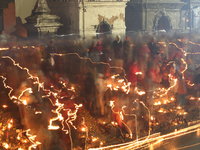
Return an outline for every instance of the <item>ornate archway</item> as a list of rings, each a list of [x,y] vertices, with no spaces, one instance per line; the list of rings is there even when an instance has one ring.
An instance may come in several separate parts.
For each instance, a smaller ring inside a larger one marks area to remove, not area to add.
[[[170,25],[168,19],[164,16],[162,16],[158,21],[157,30],[162,30],[169,31],[170,29]]]
[[[172,29],[172,27],[171,20],[169,16],[165,11],[163,11],[159,12],[155,17],[154,20],[154,24],[153,29],[156,30],[163,30],[170,31],[168,30]]]
[[[112,31],[112,26],[106,21],[103,19],[102,23],[101,21],[100,23],[97,27],[96,34],[97,32],[97,38],[100,38],[105,36],[103,35],[107,35],[112,33],[111,29]]]

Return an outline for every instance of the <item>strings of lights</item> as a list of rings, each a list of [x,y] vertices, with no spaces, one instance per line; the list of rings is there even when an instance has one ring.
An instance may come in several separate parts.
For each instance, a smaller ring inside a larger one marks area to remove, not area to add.
[[[63,108],[64,110],[64,104],[60,103],[58,99],[57,99],[55,104],[53,102],[49,97],[49,99],[54,107],[55,106],[58,108],[56,110],[52,110],[53,113],[57,114],[57,117],[55,118],[50,119],[48,129],[51,130],[57,130],[61,127],[57,126],[55,126],[54,127],[53,122],[57,120],[62,121],[63,129],[67,135],[69,132],[69,136],[71,140],[71,147],[73,147],[73,141],[72,143],[71,133],[68,131],[64,130],[63,117],[61,113],[60,112]],[[59,93],[52,92],[51,90],[47,89],[44,88],[44,83],[40,83],[39,80],[39,78],[34,76],[31,74],[30,73],[28,68],[24,68],[22,67],[14,61],[11,57],[7,56],[6,56],[1,57],[5,59],[9,59],[13,62],[13,66],[14,65],[21,69],[26,71],[29,76],[29,79],[35,79],[37,80],[33,83],[38,85],[38,90],[39,92],[41,88],[42,89],[46,92],[48,92],[47,95],[46,95],[42,97],[47,97],[51,95],[53,95],[56,99],[58,94]],[[8,95],[11,100],[19,100],[23,105],[27,105],[27,104],[26,100],[22,100],[21,98],[25,92],[33,93],[31,88],[28,88],[22,91],[18,97],[13,95],[11,97],[11,94],[13,90],[14,89],[5,83],[6,79],[4,76],[0,76],[3,80],[4,87],[10,89],[10,91]],[[75,129],[75,127],[72,122],[73,121],[76,119],[76,115],[78,110],[82,105],[82,104],[79,105],[75,104],[76,111],[75,109],[74,113],[73,111],[68,109],[67,111],[68,113],[68,117],[71,117],[72,119],[67,118],[65,121],[70,131],[70,127],[67,122],[68,121]],[[33,144],[29,147],[29,150],[30,150],[37,147],[37,145],[41,144],[41,143],[37,141],[35,143],[34,141],[36,137],[30,134],[30,129],[28,129],[26,133],[29,139]],[[41,112],[39,111],[35,111],[35,114],[41,114]],[[7,143],[6,146],[4,143],[4,147],[7,147]],[[72,90],[74,91],[73,87]],[[63,98],[62,96],[61,98]]]

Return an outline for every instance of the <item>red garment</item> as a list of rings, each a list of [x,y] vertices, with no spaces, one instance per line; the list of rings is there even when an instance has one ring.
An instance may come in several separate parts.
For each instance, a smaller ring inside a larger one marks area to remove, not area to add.
[[[96,45],[96,49],[99,51],[102,51],[103,49],[102,45],[100,41],[98,41]]]
[[[137,82],[137,77],[136,73],[139,72],[138,65],[136,64],[132,64],[129,68],[129,82],[133,83],[136,82]]]

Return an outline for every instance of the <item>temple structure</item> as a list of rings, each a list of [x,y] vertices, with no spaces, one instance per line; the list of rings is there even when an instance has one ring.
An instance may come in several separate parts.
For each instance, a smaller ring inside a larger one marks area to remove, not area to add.
[[[172,29],[177,30],[181,29],[181,9],[184,5],[185,3],[179,0],[132,0],[127,3],[126,12],[126,22],[127,30],[141,30],[141,31],[145,30],[149,31],[154,30],[164,30],[168,31]]]
[[[200,27],[200,0],[181,0],[186,3],[182,8],[182,12],[181,16],[182,16],[184,21],[183,23],[185,28],[182,29],[185,30],[190,30],[190,33],[192,29],[199,29]]]
[[[47,2],[49,7],[51,11],[51,15],[55,15],[61,18],[59,20],[63,25],[58,30],[58,34],[67,34],[78,35],[81,37],[100,37],[103,35],[100,33],[111,34],[116,34],[125,35],[126,32],[133,31],[148,31],[163,30],[167,31],[190,32],[194,29],[200,28],[200,0],[134,0],[111,0],[113,1],[105,0],[42,0]],[[52,19],[55,23],[58,18]],[[29,22],[30,17],[26,19]],[[25,2],[32,1],[33,0],[28,0]],[[24,20],[24,16],[20,19]],[[21,9],[16,8],[17,11]],[[48,11],[48,12],[50,16],[50,11]],[[23,15],[26,14],[24,11]],[[32,15],[35,13],[33,11]],[[28,14],[31,12],[26,13]]]
[[[47,1],[52,12],[52,14],[58,15],[61,19],[61,23],[63,23],[63,25],[59,30],[60,33],[64,34],[68,34],[72,33],[74,34],[78,34],[82,37],[86,37],[84,36],[91,37],[96,36],[100,37],[103,35],[100,33],[113,34],[119,34],[124,35],[125,33],[126,28],[125,23],[125,9],[127,1],[123,0],[118,1],[118,0],[109,1],[107,0],[73,0],[47,0]]]
[[[25,25],[26,29],[27,29],[27,33],[29,37],[31,36],[40,37],[40,38],[48,34],[51,35],[52,35],[56,34],[59,27],[63,25],[56,20],[59,20],[59,17],[55,15],[51,15],[50,12],[50,10],[47,4],[46,0],[38,0],[36,4],[34,9],[33,10],[31,16],[30,16],[26,18],[27,22]]]
[[[200,28],[200,7],[199,9],[200,4],[200,0],[146,0],[131,0],[127,3],[126,12],[126,23],[127,31],[136,30],[136,31],[140,30],[141,31],[145,30],[149,31],[156,30],[166,30],[164,31],[177,30],[183,32],[187,32],[193,30],[191,29],[196,29]]]

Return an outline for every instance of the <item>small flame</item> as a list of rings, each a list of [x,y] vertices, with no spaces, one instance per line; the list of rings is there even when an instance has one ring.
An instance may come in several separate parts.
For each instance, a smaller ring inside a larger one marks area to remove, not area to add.
[[[195,97],[190,97],[190,100],[195,100]]]
[[[84,127],[82,127],[81,130],[82,132],[86,132],[86,128]]]
[[[98,138],[94,137],[92,137],[92,142],[94,142],[98,140]]]
[[[27,105],[27,101],[25,99],[22,103],[25,105]]]
[[[12,124],[8,123],[8,129],[11,129],[12,128]]]
[[[118,80],[119,83],[121,83],[125,80],[123,79]]]
[[[8,147],[10,146],[6,143],[3,143],[2,146],[6,149],[10,148]]]
[[[114,105],[114,101],[110,101],[110,106],[113,107]]]
[[[142,72],[136,72],[135,75],[142,75]]]
[[[40,111],[36,111],[35,114],[42,114],[42,112]]]
[[[9,106],[5,105],[2,105],[3,108],[7,108]]]

